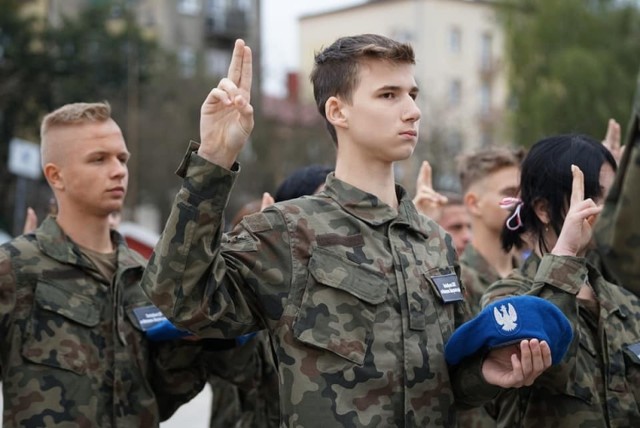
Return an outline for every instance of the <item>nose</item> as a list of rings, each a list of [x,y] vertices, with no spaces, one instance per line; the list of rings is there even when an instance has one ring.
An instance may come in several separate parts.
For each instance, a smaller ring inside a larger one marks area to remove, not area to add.
[[[119,159],[115,158],[113,162],[111,172],[112,176],[116,178],[121,178],[125,177],[128,173],[128,168],[126,164]]]
[[[421,111],[417,104],[416,100],[412,96],[407,96],[408,101],[403,116],[403,121],[416,122],[421,119]]]

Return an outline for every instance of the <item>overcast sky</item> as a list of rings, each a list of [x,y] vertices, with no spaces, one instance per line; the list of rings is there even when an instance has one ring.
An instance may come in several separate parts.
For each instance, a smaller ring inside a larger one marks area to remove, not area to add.
[[[262,0],[261,10],[262,16],[262,67],[263,89],[267,94],[285,96],[285,79],[287,71],[294,71],[298,69],[299,46],[298,39],[299,35],[298,18],[303,15],[337,9],[355,4],[362,3],[367,0]]]

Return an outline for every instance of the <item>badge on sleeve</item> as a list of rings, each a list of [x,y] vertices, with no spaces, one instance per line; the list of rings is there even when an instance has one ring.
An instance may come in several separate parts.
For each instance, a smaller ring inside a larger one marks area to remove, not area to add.
[[[464,300],[460,284],[457,275],[452,273],[444,275],[431,276],[431,279],[436,286],[436,289],[443,303],[449,303],[462,301]]]

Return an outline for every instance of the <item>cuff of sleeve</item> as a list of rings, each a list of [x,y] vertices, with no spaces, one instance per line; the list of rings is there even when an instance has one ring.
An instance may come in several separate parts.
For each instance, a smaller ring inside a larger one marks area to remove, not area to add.
[[[197,153],[199,143],[191,141],[176,174],[184,179],[184,185],[188,190],[191,197],[195,196],[203,200],[213,199],[229,193],[240,171],[239,163],[235,162],[230,170],[212,163],[201,157]]]
[[[482,366],[484,359],[482,355],[477,355],[470,358],[461,364],[466,365],[464,371],[464,375],[455,377],[457,385],[453,388],[456,392],[456,399],[459,403],[461,408],[477,407],[498,396],[498,394],[504,390],[504,388],[487,383],[482,374]]]
[[[201,144],[190,139],[189,145],[177,170],[175,174],[184,179],[188,173],[188,169],[194,158],[200,159],[207,164],[216,166],[219,168],[226,169],[209,162],[197,155],[197,152]],[[238,173],[240,169],[239,164],[235,161],[230,170],[230,172]]]
[[[551,254],[545,254],[536,273],[534,281],[549,284],[566,292],[574,295],[578,293],[582,285],[586,281],[588,274],[586,259],[577,257],[563,256],[559,256]]]

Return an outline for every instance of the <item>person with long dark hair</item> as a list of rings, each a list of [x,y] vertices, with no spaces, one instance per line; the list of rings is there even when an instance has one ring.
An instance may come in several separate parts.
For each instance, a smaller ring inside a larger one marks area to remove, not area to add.
[[[556,362],[530,386],[518,389],[503,390],[497,398],[498,426],[521,427],[555,426],[560,427],[579,426],[602,427],[640,426],[640,299],[624,288],[624,284],[616,284],[601,264],[592,242],[592,227],[615,177],[616,161],[609,151],[598,141],[584,135],[571,134],[553,136],[537,142],[523,161],[519,197],[504,201],[512,206],[502,234],[502,240],[505,250],[527,244],[533,251],[521,269],[492,285],[482,299],[483,306],[506,296],[528,294],[544,298],[558,306],[570,320],[574,329],[574,338],[564,359]]]

